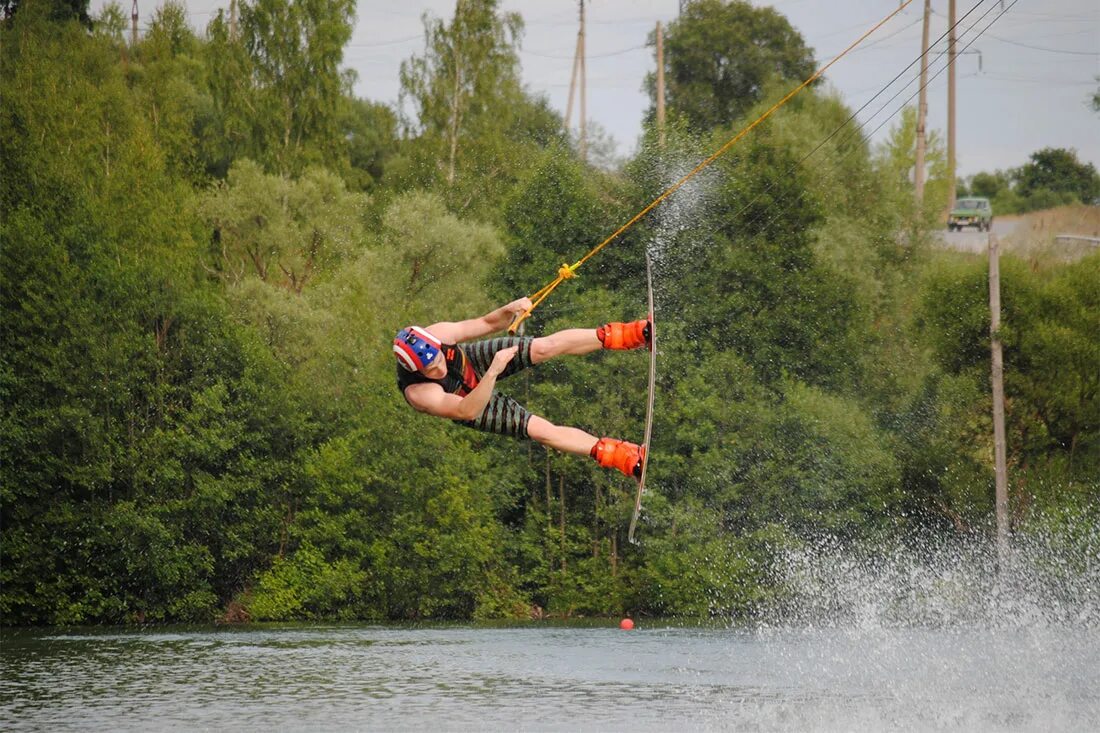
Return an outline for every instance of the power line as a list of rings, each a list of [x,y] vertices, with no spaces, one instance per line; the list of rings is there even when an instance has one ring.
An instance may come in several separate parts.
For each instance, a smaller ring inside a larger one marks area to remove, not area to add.
[[[815,154],[831,139],[839,132],[850,124],[857,115],[898,80],[928,53],[930,49],[924,51],[889,82],[875,95],[851,115],[803,157],[788,168],[786,177]],[[920,93],[921,89],[918,89],[869,133],[868,140],[901,111]],[[841,146],[865,128],[875,116],[900,95],[900,91],[866,121],[857,126],[852,133],[844,137],[837,146]],[[980,31],[963,47],[964,52],[971,45],[1019,1],[1013,0],[1012,4],[1000,12],[984,29]],[[776,183],[772,183],[741,208],[736,215],[739,216],[763,196],[771,191]],[[955,23],[956,28],[971,14],[988,0],[980,0]],[[996,6],[991,6],[963,33],[970,33]],[[779,212],[763,223],[762,231],[766,230],[787,208]],[[935,80],[945,69],[946,65],[936,72],[921,88],[925,88]],[[847,153],[841,155],[844,160],[860,148],[854,147]],[[809,190],[805,189],[797,196],[801,201]],[[946,52],[941,52],[934,61],[938,61]],[[902,87],[903,91],[911,85],[911,81]],[[759,221],[758,216],[752,223]]]
[[[837,35],[849,33],[852,31],[867,27],[871,23],[877,20],[878,16],[875,16],[857,24],[826,33],[816,38],[818,42]]]
[[[1023,17],[1031,17],[1053,19],[1058,20],[1075,21],[1088,20],[1095,21],[1100,20],[1100,14],[1092,15],[1065,15],[1049,13],[1032,13],[1024,11],[1018,11],[1013,15]]]
[[[1100,52],[1090,52],[1042,47],[1028,44],[1018,41],[1008,39],[989,33],[988,36],[993,39],[1006,43],[1034,50],[1070,55],[1095,56],[1100,56]],[[1089,31],[1089,29],[1082,30],[1054,37],[1062,37],[1074,35]],[[939,17],[946,17],[937,11],[932,12]]]
[[[931,52],[933,46],[944,40],[952,29],[948,29],[932,44],[912,61],[877,93],[858,109],[811,152],[815,152],[834,135],[847,125],[876,99],[887,90],[924,57]],[[913,79],[904,85],[863,123],[856,128],[856,132],[860,131],[872,120],[903,93],[917,79]],[[954,27],[957,28],[987,0],[980,0],[956,22]],[[983,14],[970,25],[964,33],[968,33],[972,30],[986,17],[992,12],[995,6],[990,6]],[[931,63],[936,63],[947,54],[947,49],[937,54]],[[931,84],[940,73],[936,73],[926,84]],[[849,135],[840,142],[847,142],[853,135]],[[969,48],[969,44],[961,50]],[[896,112],[886,118],[892,117]]]
[[[912,22],[888,35],[854,50],[852,53],[869,50],[877,47],[896,36],[922,22],[922,18],[919,17]],[[823,58],[835,56],[835,52],[823,56]]]
[[[424,34],[420,33],[410,37],[388,41],[373,43],[363,43],[345,44],[344,48],[371,48],[397,45],[424,38]]]
[[[613,57],[621,55],[638,50],[642,50],[648,48],[644,44],[630,47],[616,51],[602,54],[590,54],[586,55],[586,59],[593,59]],[[519,53],[544,58],[559,60],[572,60],[572,56],[568,57],[545,54],[537,52],[524,50],[520,49]]]
[[[989,28],[1008,12],[1020,0],[1012,0],[1011,4],[1000,12],[987,26],[976,34],[962,49],[964,51],[970,47],[975,41],[987,32]],[[871,133],[872,136],[895,115],[907,106],[920,91],[919,90],[911,95],[903,104],[874,129]],[[931,83],[944,72],[947,67],[947,64],[938,70],[928,81],[926,85]],[[966,32],[968,32],[976,26],[990,12],[991,8],[969,27]],[[987,0],[980,0],[969,13]],[[940,56],[944,55],[941,52]]]
[[[992,34],[987,34],[992,38],[999,41],[1013,45],[1034,50],[1069,55],[1074,55],[1100,57],[1100,52],[1091,52],[1041,47],[1028,44],[1003,38]]]

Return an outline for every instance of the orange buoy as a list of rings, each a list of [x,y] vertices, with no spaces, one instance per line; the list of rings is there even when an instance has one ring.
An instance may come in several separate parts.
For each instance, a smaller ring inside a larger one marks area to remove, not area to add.
[[[620,629],[626,630],[630,630],[634,628],[634,622],[629,618],[623,618],[620,623]]]

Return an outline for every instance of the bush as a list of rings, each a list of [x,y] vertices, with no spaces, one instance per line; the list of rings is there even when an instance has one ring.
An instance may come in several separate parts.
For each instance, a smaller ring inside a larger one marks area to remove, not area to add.
[[[252,619],[258,621],[280,621],[306,619],[354,617],[357,603],[368,575],[345,558],[329,563],[315,547],[304,543],[290,557],[278,557],[270,569],[261,574],[251,594],[246,594],[242,601]]]

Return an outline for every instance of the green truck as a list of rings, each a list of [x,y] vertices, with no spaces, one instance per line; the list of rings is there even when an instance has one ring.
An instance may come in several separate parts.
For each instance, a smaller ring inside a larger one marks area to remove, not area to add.
[[[974,197],[966,197],[958,200],[948,216],[948,231],[956,231],[968,226],[976,226],[979,231],[990,231],[993,219],[992,207],[988,198]]]

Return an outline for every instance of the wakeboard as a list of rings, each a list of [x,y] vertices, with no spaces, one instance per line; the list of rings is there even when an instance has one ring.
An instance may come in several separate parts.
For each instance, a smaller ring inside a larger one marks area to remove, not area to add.
[[[643,443],[645,447],[637,489],[633,514],[629,527],[628,542],[635,543],[635,529],[640,516],[642,497],[645,489],[648,465],[651,452],[651,438],[654,408],[657,346],[652,274],[652,267],[648,250],[645,254],[650,335],[650,351],[647,406]]]

